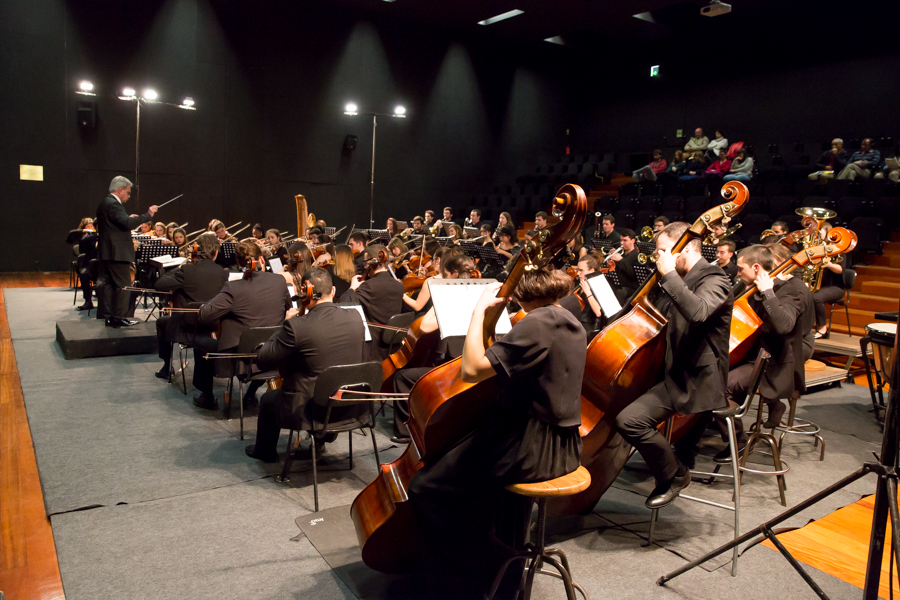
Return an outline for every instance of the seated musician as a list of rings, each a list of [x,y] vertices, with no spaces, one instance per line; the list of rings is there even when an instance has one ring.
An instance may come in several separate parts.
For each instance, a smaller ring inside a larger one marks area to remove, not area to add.
[[[444,223],[444,229],[446,232],[448,237],[455,241],[463,239],[464,230],[459,224],[455,223]]]
[[[615,220],[614,216],[610,214],[602,215],[601,228],[601,232],[595,235],[595,239],[601,241],[608,241],[613,248],[619,245],[620,241],[620,234],[615,229]]]
[[[178,268],[171,270],[156,281],[154,287],[157,291],[172,292],[171,300],[173,308],[184,308],[195,302],[207,302],[217,295],[228,278],[227,272],[214,262],[221,245],[216,236],[207,233],[198,238],[198,260],[192,263],[187,263]],[[165,379],[169,378],[172,343],[180,329],[192,337],[194,332],[194,326],[186,324],[186,316],[183,312],[157,318],[156,325],[159,358],[163,360],[163,365],[155,374],[157,378]]]
[[[653,227],[654,232],[662,231],[669,223],[669,219],[665,216],[659,216],[654,220]]]
[[[777,265],[772,250],[759,244],[742,249],[738,254],[737,264],[739,277],[746,286],[755,285],[757,290],[749,299],[750,306],[763,323],[756,339],[755,347],[748,351],[745,362],[731,369],[728,375],[725,397],[732,401],[736,395],[743,396],[748,390],[755,360],[761,347],[771,355],[759,386],[759,392],[768,408],[768,416],[762,427],[773,428],[779,425],[786,408],[782,398],[790,398],[795,391],[801,393],[805,392],[804,347],[804,319],[802,314],[810,292],[799,277],[784,279],[770,277],[770,273]],[[735,419],[735,429],[739,453],[748,440],[741,419]],[[713,458],[717,463],[730,462],[730,451],[727,447]],[[684,438],[678,447],[690,451],[693,440]],[[728,433],[723,419],[720,424],[723,438],[727,443]]]
[[[214,361],[203,357],[207,352],[232,352],[237,348],[242,331],[249,327],[278,326],[286,317],[286,312],[292,309],[285,279],[279,275],[264,271],[264,260],[258,245],[251,242],[242,242],[237,245],[235,254],[237,263],[244,272],[244,277],[239,280],[226,282],[219,293],[200,308],[198,320],[201,325],[211,325],[219,321],[221,331],[218,340],[208,337],[198,337],[195,342],[195,365],[192,384],[200,393],[193,398],[194,404],[201,408],[215,410],[218,406],[213,391]],[[245,396],[245,406],[252,406],[256,399],[248,392]]]
[[[639,286],[638,279],[635,269],[639,253],[636,247],[635,231],[624,227],[620,232],[620,242],[622,246],[622,251],[611,258],[616,264],[616,272],[620,285],[614,292],[620,304],[625,305],[636,292]]]
[[[335,250],[333,240],[329,235],[323,233],[317,235],[317,242],[315,250],[313,253],[314,257],[313,265],[325,268],[333,262]]]
[[[334,264],[325,266],[326,269],[332,277],[332,283],[335,288],[335,297],[339,298],[349,289],[352,279],[356,274],[356,270],[352,253],[349,245],[339,244],[334,247]]]
[[[183,248],[186,244],[186,233],[184,229],[180,227],[176,227],[173,231],[171,235],[172,240],[178,251],[174,251],[175,256],[186,256],[185,248]],[[189,255],[188,251],[187,255]]]
[[[349,237],[348,243],[354,257],[354,264],[356,272],[356,275],[361,275],[364,269],[365,262],[364,251],[368,243],[368,239],[365,233],[357,231],[352,233]]]
[[[801,317],[803,321],[801,329],[804,333],[803,342],[803,362],[804,364],[811,359],[815,348],[815,313],[814,302],[812,293],[804,293],[804,304],[801,310]],[[790,259],[795,253],[791,249],[780,244],[768,246],[774,257],[776,265],[779,265]],[[776,278],[786,281],[794,277],[793,274],[780,273]],[[804,369],[804,381],[805,379],[805,367]]]
[[[846,288],[843,277],[843,267],[850,267],[850,254],[844,254],[841,264],[830,261],[822,265],[821,282],[819,289],[812,294],[815,308],[815,339],[828,338],[829,333],[825,304],[829,304],[844,297]],[[825,222],[819,231],[820,238],[823,240],[827,239],[828,232],[832,229],[832,224]]]
[[[361,363],[364,342],[364,326],[355,312],[333,305],[334,288],[328,271],[317,267],[305,272],[301,281],[312,283],[315,295],[309,303],[305,314],[291,317],[285,321],[280,331],[267,341],[258,354],[259,366],[264,369],[278,368],[283,378],[282,387],[265,393],[260,400],[256,443],[245,448],[246,455],[264,462],[276,462],[278,458],[276,446],[281,428],[294,427],[299,419],[301,423],[319,407],[308,401],[312,398],[317,378],[327,367]],[[341,418],[336,409],[331,418]],[[324,442],[323,438],[315,440],[318,445]],[[316,415],[319,420],[325,415]]]
[[[93,289],[92,282],[96,282],[99,272],[97,246],[99,239],[98,235],[94,228],[92,219],[84,218],[78,228],[82,231],[82,236],[78,242],[79,252],[77,260],[78,275],[84,303],[75,309],[79,311],[92,310],[94,306],[92,301]]]
[[[320,243],[319,236],[324,235],[324,229],[318,226],[314,226],[307,229],[306,237],[310,245],[316,245]]]
[[[288,251],[284,242],[281,237],[279,230],[275,229],[270,229],[266,231],[266,243],[263,247],[263,255],[268,258],[273,257],[278,258],[284,266],[288,261]]]
[[[155,238],[160,240],[164,245],[171,245],[172,242],[168,238],[166,234],[167,231],[166,224],[161,222],[157,222],[154,226],[154,232],[153,234]]]
[[[414,234],[419,235],[423,235],[427,233],[425,226],[425,221],[423,217],[418,215],[413,218],[412,222],[412,226],[411,230],[407,230]]]
[[[582,258],[588,254],[588,248],[583,245],[583,239],[580,233],[572,239],[565,246],[553,259],[552,263],[557,269],[565,270],[570,267],[575,267],[580,260]]]
[[[173,238],[174,231],[179,228],[179,224],[176,222],[170,222],[166,227],[166,238],[170,241],[174,243]]]
[[[285,279],[288,285],[293,285],[295,292],[299,293],[301,280],[302,276],[313,266],[313,256],[307,245],[303,242],[296,241],[291,244],[287,258],[287,262],[282,270],[277,274]]]
[[[265,237],[264,229],[263,229],[261,223],[257,223],[252,226],[251,231],[251,236],[258,240],[263,241]]]
[[[571,311],[583,326],[587,335],[587,341],[590,342],[599,330],[602,322],[602,311],[599,303],[591,290],[588,280],[596,276],[603,276],[597,272],[600,268],[600,264],[593,255],[586,255],[579,260],[576,266],[577,281],[578,289],[560,300],[560,305]]]
[[[221,243],[228,241],[234,241],[228,232],[223,222],[214,219],[210,224],[210,230],[214,233]],[[228,269],[237,264],[236,255],[229,259],[220,251],[214,261],[223,268]]]
[[[436,461],[426,465],[410,479],[409,498],[426,550],[423,560],[426,574],[440,578],[438,584],[457,598],[482,598],[502,563],[513,554],[508,540],[499,538],[494,525],[498,517],[509,516],[520,503],[503,488],[510,483],[544,481],[575,471],[580,464],[581,442],[579,432],[582,376],[586,357],[585,332],[576,319],[557,303],[573,286],[565,272],[544,268],[525,272],[512,295],[527,313],[510,332],[487,349],[482,336],[485,311],[506,301],[495,296],[501,284],[489,284],[476,305],[464,344],[460,374],[464,382],[477,383],[496,376],[499,390],[496,408],[481,425]],[[517,584],[522,572],[509,571]]]
[[[496,247],[496,250],[499,255],[507,259],[510,259],[518,255],[521,249],[519,243],[517,232],[512,226],[503,226],[498,229],[499,242]]]
[[[409,272],[406,266],[409,256],[409,249],[399,236],[395,236],[389,242],[387,246],[390,254],[390,260],[394,269],[394,273],[397,279],[401,279]]]
[[[435,225],[435,215],[434,211],[429,209],[425,211],[424,216],[424,224],[426,228],[430,228]]]
[[[451,246],[447,247],[438,247],[435,251],[429,264],[434,271],[432,276],[425,280],[417,295],[414,299],[404,293],[403,302],[416,313],[427,311],[431,308],[430,302],[431,298],[429,283],[430,279],[441,279],[443,271],[442,264],[454,257],[462,254],[462,250],[456,246]],[[427,273],[423,269],[422,274]]]
[[[723,269],[733,283],[737,276],[737,266],[733,260],[736,248],[735,242],[729,239],[725,239],[719,241],[716,247],[716,265]]]
[[[390,217],[386,221],[385,229],[386,229],[389,236],[392,237],[399,235],[401,231],[398,222],[396,218]]]
[[[461,356],[464,337],[460,336],[451,336],[440,341],[432,357],[428,358],[424,367],[415,367],[400,369],[394,376],[394,388],[397,393],[408,393],[418,379],[436,366]],[[475,264],[471,258],[458,252],[454,255],[450,254],[451,249],[447,248],[447,261],[441,260],[440,272],[434,277],[441,279],[469,279]],[[409,443],[409,431],[406,425],[409,415],[407,401],[394,401],[394,421],[392,441],[396,443]],[[425,313],[419,328],[422,335],[438,331],[438,324],[433,306]],[[427,280],[421,291],[428,289],[428,296],[430,299],[430,288]]]
[[[677,457],[665,437],[656,427],[674,414],[695,414],[725,407],[725,387],[728,370],[729,335],[733,300],[731,284],[726,274],[718,267],[710,264],[702,257],[699,239],[692,240],[678,254],[670,251],[689,227],[687,223],[673,221],[658,235],[656,241],[660,291],[654,304],[668,321],[666,332],[666,349],[663,379],[616,415],[616,425],[623,438],[641,454],[658,484],[644,504],[650,509],[669,505],[690,482],[690,471]]]
[[[367,321],[385,326],[391,317],[401,313],[403,309],[403,298],[405,294],[403,284],[395,279],[387,269],[386,263],[377,263],[369,268],[370,276],[364,281],[360,275],[354,276],[349,290],[342,295],[340,301],[362,305]],[[378,261],[380,253],[388,254],[385,246],[378,244],[371,244],[364,250],[364,257],[366,261]],[[373,342],[371,349],[371,355],[373,359],[383,360],[387,355],[388,347]],[[381,336],[372,335],[377,339]]]
[[[141,235],[153,235],[153,224],[152,219],[151,221],[147,221],[140,224],[140,229],[138,233]]]

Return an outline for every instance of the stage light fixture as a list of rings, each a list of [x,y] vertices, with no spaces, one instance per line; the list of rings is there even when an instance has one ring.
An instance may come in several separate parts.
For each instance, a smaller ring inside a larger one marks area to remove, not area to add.
[[[398,117],[404,117],[405,119],[406,113],[406,108],[402,105],[397,105],[394,109],[394,111],[393,116]]]
[[[84,80],[79,83],[79,87],[81,91],[87,92],[91,92],[92,91],[94,86],[93,85],[90,81]]]
[[[135,98],[136,93],[134,89],[129,87],[125,87],[122,91],[122,96],[121,94],[120,99],[127,100],[131,100]]]
[[[158,98],[158,94],[154,89],[148,88],[143,91],[142,99],[149,101],[156,101]]]
[[[345,105],[344,114],[351,115],[358,115],[358,107],[354,102],[350,102]]]
[[[195,104],[193,99],[189,97],[185,97],[182,102],[182,104],[178,106],[183,109],[196,110],[193,105]]]
[[[519,15],[524,14],[524,11],[518,9],[514,9],[490,18],[480,21],[478,21],[477,24],[485,26],[493,24]]]
[[[545,37],[544,41],[550,43],[560,45],[566,45],[565,42],[561,36],[554,36],[546,38]]]

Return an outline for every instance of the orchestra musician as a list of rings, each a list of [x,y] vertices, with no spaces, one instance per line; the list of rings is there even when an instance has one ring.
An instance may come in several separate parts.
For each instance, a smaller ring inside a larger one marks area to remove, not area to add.
[[[620,233],[621,252],[612,256],[612,260],[617,264],[615,268],[620,285],[614,292],[620,304],[625,305],[630,298],[635,294],[639,286],[637,275],[634,268],[640,254],[636,247],[635,231],[624,227]]]
[[[324,235],[324,229],[317,226],[308,228],[306,234],[306,238],[311,245],[316,245],[320,243],[319,236]]]
[[[258,244],[244,241],[238,244],[235,251],[236,262],[244,272],[244,277],[235,281],[227,281],[216,296],[200,308],[198,319],[199,325],[212,325],[219,321],[221,332],[217,340],[207,336],[198,336],[195,341],[195,365],[192,384],[200,393],[193,398],[194,405],[204,409],[217,410],[218,404],[213,392],[214,361],[203,357],[208,352],[231,352],[237,348],[242,331],[249,327],[276,326],[296,312],[292,307],[284,277],[264,271],[264,260]],[[243,400],[246,408],[255,405],[255,397],[248,391]]]
[[[596,276],[603,276],[596,271],[601,267],[595,256],[589,254],[581,258],[576,265],[577,284],[581,287],[560,300],[560,304],[574,314],[585,330],[589,343],[600,329],[602,313],[600,305],[593,293],[588,280]],[[584,305],[583,308],[576,295],[580,296]]]
[[[170,222],[166,227],[166,237],[169,241],[173,241],[173,236],[175,229],[179,228],[179,224],[175,222]]]
[[[265,236],[264,230],[259,222],[252,226],[251,231],[251,237],[261,241],[264,240]]]
[[[349,290],[342,295],[339,301],[362,305],[367,321],[385,326],[391,317],[401,312],[403,308],[403,298],[405,294],[403,284],[395,279],[387,269],[386,263],[376,263],[374,267],[369,267],[370,275],[364,281],[361,275],[354,276]],[[385,246],[378,244],[370,244],[363,253],[365,261],[378,261],[380,253],[388,254]],[[372,359],[382,360],[387,357],[389,347],[376,343],[372,343],[370,353]],[[380,335],[372,335],[376,339],[380,339]]]
[[[497,226],[494,232],[493,236],[493,240],[496,244],[500,244],[499,233],[499,229],[502,227],[511,227],[515,232],[515,225],[512,218],[511,213],[503,211],[499,216],[497,220]]]
[[[846,290],[843,275],[843,267],[851,267],[850,254],[844,254],[841,264],[830,260],[822,265],[821,284],[818,290],[812,294],[815,310],[815,339],[829,338],[828,322],[825,308],[825,304],[829,304],[844,297]],[[825,240],[833,225],[825,221],[819,231],[820,239]]]
[[[386,222],[386,229],[388,232],[388,236],[393,237],[399,235],[400,231],[397,219],[392,217],[389,217]]]
[[[301,283],[302,277],[307,271],[313,267],[313,256],[307,245],[304,242],[296,241],[291,244],[289,251],[289,258],[283,269],[277,274],[284,278],[288,285],[293,285],[297,294],[301,288]]]
[[[454,222],[453,219],[453,209],[449,206],[443,207],[441,223],[447,225]]]
[[[314,294],[304,314],[286,319],[280,331],[267,341],[258,354],[258,362],[261,368],[279,370],[283,378],[281,389],[267,391],[260,400],[255,444],[246,446],[245,451],[248,456],[266,462],[276,462],[278,458],[276,446],[281,428],[294,428],[298,422],[308,424],[311,416],[323,422],[325,415],[312,412],[323,408],[311,402],[317,378],[327,367],[361,363],[364,341],[364,325],[354,311],[343,309],[333,303],[335,291],[330,275],[324,269],[316,267],[303,274],[302,283],[312,283]],[[332,421],[341,420],[341,408],[335,408],[330,416]],[[314,440],[319,450],[328,439],[321,435]],[[311,447],[302,448],[300,454],[311,455]],[[358,410],[354,407],[345,410]]]
[[[184,229],[177,226],[173,231],[171,235],[172,240],[174,245],[179,248],[178,255],[184,256],[187,250],[180,247],[184,246],[187,240],[186,233]]]
[[[510,259],[518,255],[521,249],[519,243],[517,232],[513,226],[504,226],[498,228],[497,233],[500,240],[496,247],[497,253],[505,258]]]
[[[450,246],[448,247],[440,247],[433,252],[430,264],[434,271],[433,276],[425,280],[415,299],[413,299],[405,294],[402,299],[404,303],[416,313],[430,310],[431,306],[430,302],[431,298],[429,283],[430,279],[442,279],[444,270],[443,263],[454,257],[462,254],[462,250],[456,246]]]
[[[467,227],[480,228],[482,221],[482,212],[480,208],[472,208],[469,217]]]
[[[221,243],[236,241],[228,232],[224,223],[218,220],[213,220],[210,224],[209,228],[217,237]],[[236,265],[237,264],[236,255],[230,259],[226,258],[221,251],[216,256],[215,262],[223,268],[228,269]]]
[[[736,245],[734,241],[728,238],[720,240],[716,246],[716,265],[723,269],[733,284],[736,280],[738,269],[734,261],[732,260],[736,249]]]
[[[759,386],[759,391],[768,409],[767,419],[762,426],[766,428],[773,428],[779,425],[786,408],[782,398],[790,398],[794,392],[805,393],[804,344],[804,307],[808,306],[810,293],[800,277],[783,278],[769,276],[770,272],[778,265],[771,249],[759,244],[742,249],[738,254],[737,265],[739,277],[746,286],[756,285],[757,290],[749,299],[750,306],[763,323],[755,342],[756,347],[747,352],[747,360],[729,371],[725,398],[732,401],[736,395],[742,397],[748,392],[755,359],[761,347],[771,355]],[[734,421],[738,453],[742,452],[747,440],[741,419]],[[730,450],[727,448],[714,456],[716,463],[730,463]],[[724,441],[728,441],[728,431],[724,420],[717,419]],[[687,439],[686,444],[690,447],[691,441]]]
[[[418,235],[424,235],[428,233],[425,228],[425,219],[421,216],[418,215],[413,218],[412,223],[412,228],[405,231]]]
[[[400,237],[394,237],[389,242],[387,246],[390,256],[390,261],[401,260],[400,266],[394,265],[394,273],[397,279],[402,279],[408,272],[406,265],[408,261],[409,253],[409,249]]]
[[[493,527],[497,518],[521,510],[522,504],[503,487],[511,483],[545,481],[574,471],[580,464],[581,442],[579,434],[582,374],[587,351],[584,330],[570,312],[559,306],[558,300],[571,291],[572,280],[561,271],[544,268],[525,272],[512,296],[528,313],[507,334],[487,349],[482,336],[485,311],[506,301],[495,297],[501,283],[489,284],[478,301],[462,348],[461,379],[472,384],[496,376],[500,391],[496,408],[481,425],[436,461],[428,463],[411,478],[408,495],[425,548],[423,565],[428,576],[437,579],[435,584],[455,598],[482,598],[502,563],[514,553],[507,537]],[[518,584],[522,573],[513,569],[505,583]],[[503,587],[502,595],[511,591]]]
[[[102,307],[106,314],[106,325],[114,328],[137,325],[138,321],[126,318],[129,308],[131,293],[122,289],[131,285],[131,271],[135,256],[135,252],[131,237],[131,231],[141,223],[148,223],[159,209],[156,205],[150,206],[147,213],[140,215],[129,215],[122,205],[130,199],[132,183],[124,176],[115,176],[109,185],[109,193],[97,208],[96,222],[99,239],[99,257],[98,293]]]
[[[313,265],[318,266],[326,267],[333,262],[335,249],[331,236],[323,233],[317,235],[317,243],[315,244],[319,253],[317,258],[313,252],[315,259]]]
[[[350,287],[351,280],[356,274],[356,270],[352,253],[350,246],[342,244],[334,246],[334,264],[325,267],[332,277],[332,284],[335,289],[335,297],[340,298]]]
[[[666,216],[662,215],[655,218],[653,224],[653,230],[656,232],[661,231],[669,224],[669,220]]]
[[[97,246],[99,237],[94,228],[93,219],[88,217],[82,219],[79,225],[82,235],[78,243],[79,253],[77,260],[78,275],[84,302],[75,308],[79,311],[91,310],[94,308],[92,298],[92,288],[91,283],[97,279],[98,273]]]
[[[609,241],[613,247],[618,246],[620,242],[620,234],[615,229],[615,219],[613,215],[608,214],[602,216],[601,232],[597,235],[596,239],[603,241]]]
[[[287,263],[289,254],[281,237],[279,230],[275,229],[270,229],[265,232],[267,246],[263,248],[263,254],[268,258],[273,256],[279,259],[283,265]]]
[[[424,214],[424,224],[427,228],[431,228],[435,223],[435,214],[433,210],[427,209]]]
[[[691,240],[680,252],[672,254],[671,250],[689,227],[687,223],[673,221],[658,235],[656,241],[658,255],[657,266],[661,291],[654,304],[667,320],[664,378],[616,415],[616,427],[623,438],[641,454],[658,484],[644,504],[653,510],[669,504],[690,482],[690,472],[675,454],[667,439],[658,431],[657,426],[674,414],[695,414],[725,407],[725,385],[727,380],[730,325],[733,301],[732,286],[724,272],[719,267],[710,264],[702,257],[699,239]]]
[[[147,221],[140,223],[140,229],[139,234],[144,235],[153,235],[154,231],[153,230],[153,220],[147,220]]]
[[[444,227],[448,237],[455,241],[463,239],[464,231],[462,227],[459,224],[450,222],[452,223],[444,223]]]
[[[228,272],[215,263],[215,258],[220,248],[220,242],[216,236],[208,232],[198,237],[198,260],[192,263],[187,263],[166,273],[155,282],[154,287],[157,291],[172,292],[172,303],[174,308],[186,308],[190,303],[207,302],[217,295],[228,278]],[[186,315],[181,312],[157,318],[156,325],[159,358],[163,360],[163,365],[155,374],[157,378],[168,379],[170,372],[172,341],[178,338],[179,333],[193,336],[194,326],[186,324]]]
[[[155,238],[161,240],[163,244],[167,245],[171,245],[171,240],[168,239],[166,233],[167,233],[166,224],[161,222],[157,222],[154,226],[154,232],[153,234]]]
[[[368,243],[368,239],[365,233],[357,231],[350,234],[348,243],[354,258],[354,264],[357,275],[361,275],[364,269],[365,262],[364,251]]]
[[[538,211],[535,216],[535,230],[539,231],[547,226],[547,222],[548,214],[544,211]]]

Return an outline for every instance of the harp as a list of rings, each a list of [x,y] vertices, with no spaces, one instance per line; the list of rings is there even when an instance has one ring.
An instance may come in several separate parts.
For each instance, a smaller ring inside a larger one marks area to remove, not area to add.
[[[306,239],[307,229],[316,225],[316,218],[313,213],[309,213],[306,198],[301,194],[297,194],[295,198],[297,213],[297,239],[301,238]]]

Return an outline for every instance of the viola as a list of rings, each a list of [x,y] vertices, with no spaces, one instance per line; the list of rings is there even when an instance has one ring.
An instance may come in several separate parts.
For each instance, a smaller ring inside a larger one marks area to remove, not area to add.
[[[376,270],[385,264],[388,260],[387,251],[381,250],[378,255],[366,261],[361,276],[361,280],[365,281],[373,276]]]
[[[403,455],[394,462],[381,465],[379,476],[358,495],[350,509],[362,552],[363,561],[371,568],[388,573],[407,572],[416,569],[423,551],[418,545],[414,519],[407,499],[409,479],[426,463],[434,460],[480,423],[487,412],[495,409],[498,393],[496,377],[474,384],[463,382],[460,376],[461,359],[455,359],[432,370],[417,382],[409,396],[410,419],[407,423],[412,439]],[[558,222],[543,230],[525,245],[509,276],[498,292],[498,297],[509,298],[525,270],[542,267],[548,263],[555,253],[581,230],[587,213],[587,198],[579,186],[569,184],[560,189],[553,201],[554,213],[562,217]],[[492,341],[496,324],[506,305],[502,303],[486,312],[483,334],[487,345]]]
[[[659,274],[654,272],[631,302],[632,309],[623,317],[610,324],[596,336],[588,346],[582,389],[581,435],[583,444],[582,463],[590,472],[592,480],[588,489],[574,496],[553,498],[547,506],[555,514],[570,514],[591,510],[615,479],[630,455],[631,447],[619,434],[615,425],[616,415],[661,379],[665,359],[666,345],[665,333],[667,321],[652,303],[651,293],[657,293]],[[749,194],[746,186],[739,182],[730,182],[721,188],[725,203],[707,211],[685,232],[672,249],[673,253],[679,252],[691,241],[706,236],[713,225],[721,222],[725,224],[746,205]]]

